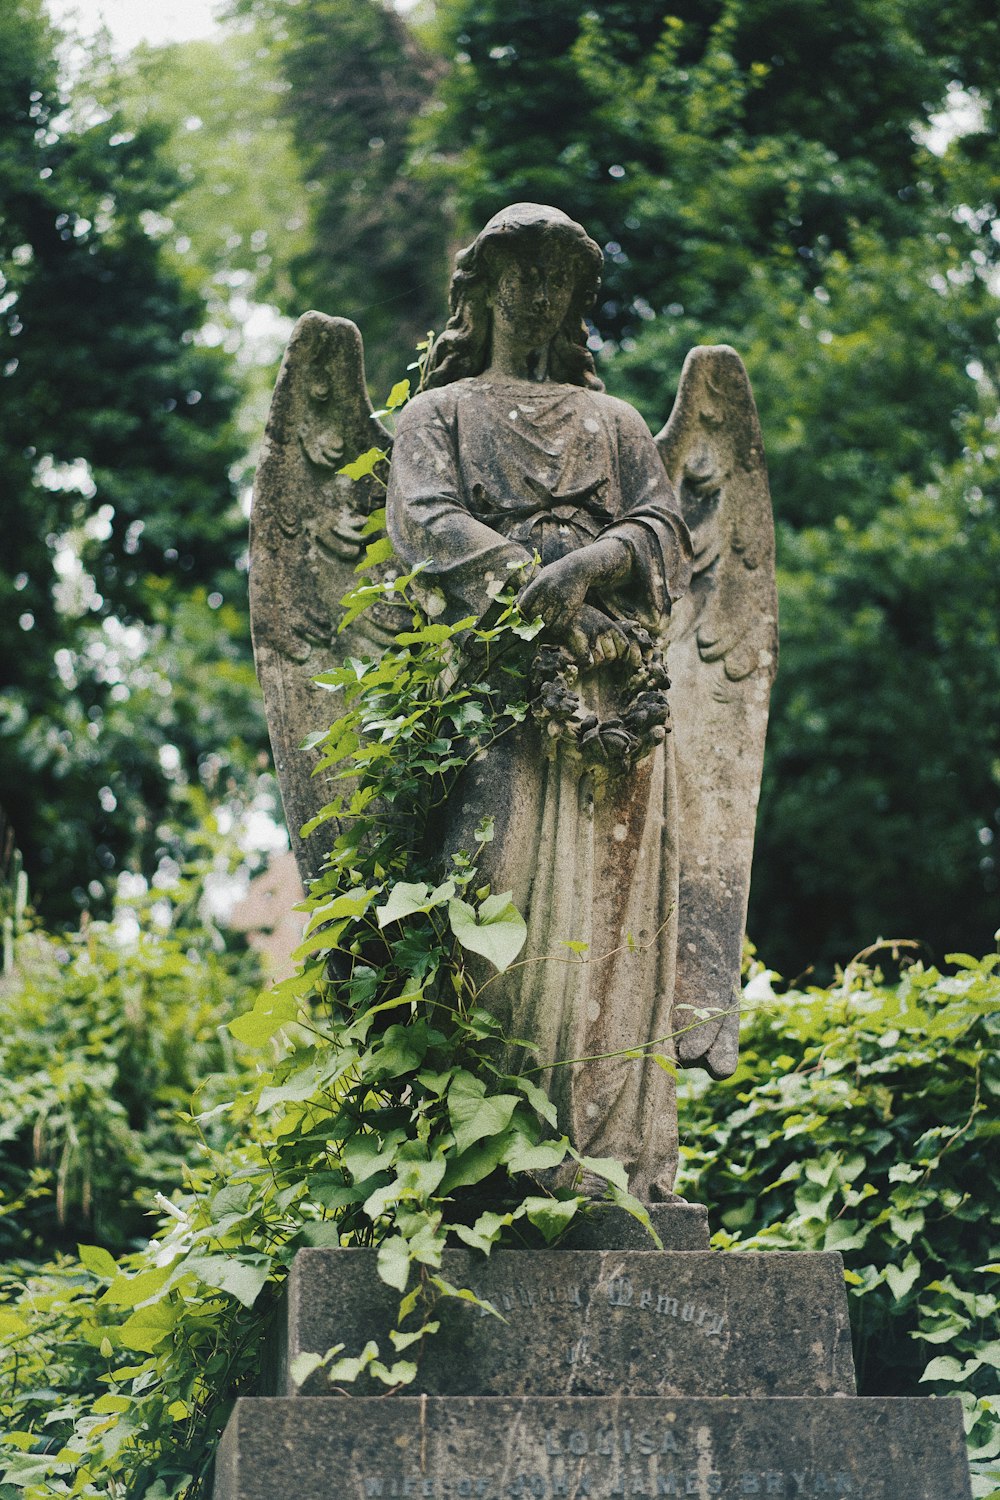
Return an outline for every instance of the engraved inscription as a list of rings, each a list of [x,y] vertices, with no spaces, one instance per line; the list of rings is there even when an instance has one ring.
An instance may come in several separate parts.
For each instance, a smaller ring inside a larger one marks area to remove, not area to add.
[[[635,1308],[690,1324],[710,1336],[720,1335],[724,1326],[724,1315],[688,1299],[680,1299],[664,1291],[657,1291],[647,1287],[637,1292],[631,1279],[625,1275],[610,1278],[607,1287],[607,1298],[609,1306],[617,1308]]]
[[[599,1284],[594,1290],[596,1296],[605,1295],[608,1306],[618,1309],[632,1309],[684,1323],[710,1337],[720,1336],[725,1326],[724,1315],[690,1298],[678,1297],[666,1290],[647,1287],[637,1289],[629,1276],[612,1276],[603,1288]],[[490,1303],[504,1314],[549,1305],[586,1309],[590,1301],[590,1288],[577,1284],[537,1286],[515,1283],[488,1289],[473,1288],[481,1303]],[[479,1317],[491,1316],[486,1306],[480,1308]],[[576,1362],[581,1356],[570,1353],[569,1362]]]
[[[586,1291],[576,1284],[561,1286],[550,1284],[543,1286],[513,1284],[506,1287],[494,1287],[487,1291],[479,1288],[472,1288],[476,1296],[481,1302],[488,1302],[503,1312],[511,1312],[519,1308],[530,1309],[548,1304],[574,1307],[582,1309],[588,1305]],[[480,1308],[480,1317],[487,1317],[491,1315],[487,1307]]]
[[[621,1468],[596,1473],[591,1466],[562,1465],[548,1471],[520,1471],[502,1481],[495,1475],[459,1475],[445,1479],[432,1475],[385,1473],[363,1475],[361,1486],[362,1500],[634,1500],[658,1500],[662,1497],[707,1496],[730,1500],[749,1495],[771,1496],[773,1500],[863,1500],[863,1494],[847,1473],[816,1470],[785,1470],[725,1471],[680,1465],[675,1467]]]
[[[539,1434],[534,1464],[528,1456],[523,1468],[514,1460],[495,1473],[405,1474],[396,1470],[362,1475],[359,1500],[662,1500],[689,1497],[737,1500],[750,1496],[784,1500],[864,1500],[864,1492],[849,1473],[802,1466],[747,1468],[734,1464],[717,1464],[711,1459],[716,1445],[704,1427],[695,1434],[680,1431],[670,1419],[658,1427],[549,1428]]]

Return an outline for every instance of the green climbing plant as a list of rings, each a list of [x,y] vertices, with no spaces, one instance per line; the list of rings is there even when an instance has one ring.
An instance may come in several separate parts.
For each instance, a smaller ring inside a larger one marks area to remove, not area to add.
[[[13,1266],[0,1282],[0,1419],[0,1495],[194,1496],[203,1492],[214,1446],[235,1397],[256,1375],[277,1292],[299,1247],[348,1243],[376,1246],[379,1276],[401,1297],[389,1342],[307,1357],[292,1372],[301,1381],[323,1367],[335,1382],[403,1388],[417,1377],[422,1342],[436,1331],[441,1299],[475,1297],[440,1274],[445,1246],[462,1244],[487,1253],[505,1236],[541,1243],[555,1240],[587,1203],[581,1179],[604,1181],[606,1196],[649,1225],[619,1162],[581,1156],[557,1130],[554,1109],[530,1065],[525,1076],[505,1072],[501,1028],[480,997],[482,963],[493,976],[517,963],[527,929],[509,894],[481,882],[476,861],[493,834],[488,818],[476,831],[473,848],[441,849],[428,830],[462,769],[526,717],[529,645],[540,626],[518,614],[512,586],[481,620],[431,621],[417,603],[418,575],[387,572],[388,545],[379,537],[369,545],[360,583],[345,602],[345,623],[376,603],[400,613],[394,644],[376,662],[352,659],[320,680],[341,694],[343,712],[315,747],[344,790],[313,820],[308,837],[333,836],[325,872],[309,893],[297,974],[266,992],[228,1027],[247,1064],[235,1095],[184,1118],[203,1138],[201,1159],[160,1196],[161,1227],[145,1249],[117,1259],[94,1245],[44,1267]],[[228,1146],[212,1144],[223,1118]]]

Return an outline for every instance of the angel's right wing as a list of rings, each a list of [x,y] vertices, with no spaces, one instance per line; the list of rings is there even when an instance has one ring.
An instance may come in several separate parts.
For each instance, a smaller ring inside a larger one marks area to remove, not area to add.
[[[368,516],[384,503],[384,488],[373,476],[355,481],[337,471],[374,446],[390,449],[392,437],[374,417],[366,386],[361,335],[353,322],[312,311],[303,315],[295,326],[276,383],[254,487],[250,534],[250,613],[256,669],[263,693],[274,761],[293,848],[304,884],[318,876],[324,853],[321,839],[302,841],[298,831],[339,791],[326,776],[312,777],[316,756],[299,748],[306,736],[329,727],[338,714],[337,696],[313,682],[316,675],[341,663],[348,656],[377,655],[392,637],[367,613],[337,637],[341,599],[355,583],[354,570],[366,547],[360,533]]]
[[[773,520],[759,423],[746,371],[737,353],[726,345],[694,348],[686,359],[672,416],[656,440],[694,543],[694,576],[690,590],[673,609],[668,659],[678,785],[680,878],[677,961],[673,1019],[680,1063],[705,1067],[715,1078],[731,1075],[737,1063],[741,958],[770,690],[777,663],[777,615]]]

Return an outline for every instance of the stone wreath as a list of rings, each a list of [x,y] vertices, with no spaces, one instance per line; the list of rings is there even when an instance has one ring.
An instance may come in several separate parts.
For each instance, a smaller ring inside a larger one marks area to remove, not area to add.
[[[670,684],[661,647],[646,628],[631,620],[616,622],[634,649],[611,666],[631,671],[623,686],[620,714],[603,720],[586,708],[577,690],[580,667],[566,648],[551,644],[541,646],[531,666],[532,716],[549,738],[575,746],[585,761],[619,771],[629,770],[647,756],[670,732],[670,710],[667,694]]]

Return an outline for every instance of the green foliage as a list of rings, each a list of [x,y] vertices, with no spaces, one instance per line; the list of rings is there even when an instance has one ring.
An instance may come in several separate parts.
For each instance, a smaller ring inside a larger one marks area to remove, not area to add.
[[[1000,780],[1000,533],[997,523],[1000,483],[995,436],[969,425],[967,452],[933,486],[896,485],[892,503],[865,523],[841,517],[833,527],[786,534],[779,577],[783,614],[783,656],[768,747],[768,770],[760,804],[751,923],[798,935],[771,946],[798,963],[803,949],[828,960],[848,950],[858,931],[871,930],[874,912],[884,936],[928,935],[934,957],[972,935],[985,937],[996,928],[998,883],[995,859]]]
[[[441,187],[423,180],[408,162],[410,123],[428,105],[442,60],[426,50],[393,6],[380,0],[311,0],[310,5],[290,5],[281,0],[230,0],[230,12],[257,21],[273,68],[285,79],[284,109],[302,165],[311,243],[292,265],[296,313],[312,306],[356,320],[364,333],[368,368],[373,385],[381,389],[390,380],[398,347],[411,347],[429,326],[439,326],[448,281],[448,204]]]
[[[739,1070],[725,1083],[686,1082],[680,1105],[682,1136],[680,1190],[707,1204],[719,1248],[835,1250],[843,1254],[849,1287],[860,1393],[961,1395],[979,1496],[1000,1494],[1000,1413],[996,1207],[1000,1189],[997,1107],[1000,1096],[1000,958],[955,954],[952,974],[913,963],[894,984],[857,961],[834,987],[774,996],[765,971],[748,985]]]
[[[143,45],[116,70],[123,110],[134,127],[168,126],[162,152],[175,171],[179,190],[169,209],[174,238],[164,240],[180,269],[199,284],[204,295],[228,324],[251,302],[273,302],[286,309],[292,302],[289,263],[306,249],[307,207],[301,166],[292,146],[282,101],[287,85],[270,65],[272,55],[263,35],[249,24],[241,29],[230,25],[220,40],[200,40],[156,48]]]
[[[232,419],[237,393],[228,356],[196,341],[204,307],[166,260],[161,227],[178,185],[162,154],[160,131],[152,126],[130,130],[118,110],[111,79],[101,96],[64,100],[56,85],[52,37],[36,0],[19,0],[0,14],[0,117],[3,121],[0,202],[0,381],[0,464],[5,474],[0,509],[6,544],[0,583],[4,680],[0,703],[0,799],[14,821],[36,901],[50,921],[71,921],[85,904],[107,912],[115,871],[127,865],[156,869],[158,827],[173,798],[171,766],[179,755],[182,774],[197,784],[200,756],[231,741],[219,720],[232,708],[235,662],[249,659],[242,581],[237,566],[246,531],[228,474],[239,454]],[[221,695],[205,692],[195,712],[173,688],[193,665],[180,651],[161,676],[156,647],[167,639],[175,649],[191,636],[195,617],[219,641]],[[120,734],[121,705],[130,700],[143,668],[165,688],[146,734],[134,700],[128,736]],[[234,726],[255,753],[264,740],[261,715],[243,704]],[[114,792],[106,783],[126,738],[132,740]],[[96,755],[107,769],[95,787],[89,764]],[[233,604],[224,622],[214,606]]]
[[[531,1074],[506,1075],[499,1027],[481,997],[492,975],[516,963],[526,930],[507,893],[492,892],[477,881],[474,852],[444,850],[432,831],[437,808],[465,764],[524,717],[525,647],[540,626],[521,620],[508,597],[481,622],[429,623],[410,600],[411,576],[388,584],[363,579],[347,614],[375,599],[396,601],[408,626],[378,662],[350,661],[324,679],[344,692],[346,711],[323,742],[326,764],[337,768],[345,792],[317,816],[316,827],[338,831],[325,873],[310,892],[299,974],[265,992],[229,1029],[241,1046],[263,1048],[260,1065],[236,1087],[213,1080],[205,1108],[190,1122],[204,1131],[201,1162],[190,1165],[153,1243],[116,1261],[99,1246],[80,1246],[80,1259],[8,1272],[0,1315],[7,1342],[0,1369],[10,1394],[1,1402],[0,1479],[11,1495],[203,1494],[212,1453],[235,1395],[255,1377],[278,1288],[298,1247],[345,1242],[378,1245],[378,1273],[402,1298],[389,1347],[336,1348],[295,1368],[299,1380],[323,1366],[332,1380],[393,1389],[416,1378],[421,1342],[439,1326],[433,1312],[443,1297],[476,1298],[439,1275],[445,1244],[463,1243],[487,1253],[504,1234],[555,1240],[583,1205],[582,1172],[606,1181],[608,1196],[648,1223],[618,1163],[581,1157],[555,1131],[554,1108]],[[108,1047],[100,1013],[85,1046]],[[481,849],[494,832],[488,821],[475,832]],[[12,1205],[13,1220],[31,1211],[31,1202]]]
[[[832,7],[819,0],[688,0],[667,10],[655,0],[551,0],[542,13],[530,0],[440,0],[436,38],[453,65],[416,127],[423,163],[450,185],[465,234],[507,202],[528,197],[557,204],[582,221],[606,249],[604,285],[594,316],[604,379],[658,427],[668,415],[685,351],[698,342],[730,342],[745,357],[759,404],[779,527],[783,647],[773,709],[749,924],[763,951],[789,974],[815,962],[826,973],[878,932],[919,933],[939,955],[955,945],[981,950],[993,933],[997,880],[989,845],[1000,829],[996,671],[983,666],[996,635],[979,613],[997,615],[995,401],[999,378],[995,225],[1000,173],[995,124],[1000,35],[986,0],[945,7],[858,0]],[[947,537],[940,573],[929,566],[929,534]]]
[[[199,917],[207,861],[169,886],[120,902],[112,922],[92,922],[81,932],[57,937],[31,930],[17,941],[16,964],[0,984],[0,1075],[5,1080],[0,1110],[0,1257],[41,1259],[86,1237],[119,1254],[144,1239],[144,1217],[152,1211],[155,1193],[172,1185],[185,1160],[193,1160],[202,1137],[180,1118],[196,1089],[211,1077],[202,1108],[226,1097],[238,1074],[234,1048],[224,1028],[257,975],[248,957],[226,953],[218,933]],[[208,1136],[221,1140],[219,1129],[208,1126]]]

